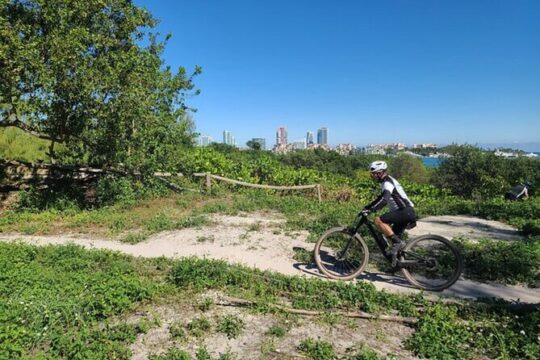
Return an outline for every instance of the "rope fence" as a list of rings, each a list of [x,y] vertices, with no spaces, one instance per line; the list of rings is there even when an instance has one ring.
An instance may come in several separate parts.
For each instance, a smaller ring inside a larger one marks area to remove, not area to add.
[[[298,190],[315,189],[317,193],[318,202],[322,202],[321,189],[321,185],[319,184],[304,185],[292,186],[278,186],[272,185],[254,184],[240,181],[208,173],[194,173],[193,176],[198,177],[204,177],[206,180],[206,191],[211,194],[211,187],[212,179],[222,181],[228,183],[249,187],[254,188],[266,189],[281,190]]]
[[[26,188],[32,184],[44,184],[53,182],[68,177],[80,181],[91,181],[106,174],[129,175],[125,170],[113,168],[105,168],[105,169],[67,165],[39,163],[34,163],[10,160],[6,161],[0,159],[0,168],[3,172],[3,176],[7,182],[5,183],[0,183],[0,191],[17,191]],[[212,180],[220,181],[228,183],[252,188],[276,190],[304,190],[315,189],[318,201],[322,202],[322,189],[320,184],[285,186],[268,185],[249,183],[216,175],[209,173],[194,173],[193,177],[201,177],[206,179],[205,185],[207,193],[211,194],[212,186]],[[184,177],[183,173],[156,172],[152,175],[161,181],[170,189],[177,192],[188,191],[198,192],[197,190],[184,188],[167,179]],[[132,175],[140,175],[140,172],[133,172]]]

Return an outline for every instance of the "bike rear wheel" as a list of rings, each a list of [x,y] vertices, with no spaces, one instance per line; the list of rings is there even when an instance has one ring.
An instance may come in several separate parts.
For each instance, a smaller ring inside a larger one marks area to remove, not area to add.
[[[315,246],[314,253],[315,261],[320,272],[333,279],[350,280],[357,277],[364,269],[368,261],[369,255],[369,250],[364,240],[357,234],[353,235],[346,231],[346,227],[337,227],[329,230],[320,237]]]
[[[414,239],[405,246],[400,257],[401,269],[402,272],[409,282],[419,288],[432,291],[441,291],[453,285],[459,278],[463,270],[463,259],[457,247],[444,237],[436,235],[424,235]]]

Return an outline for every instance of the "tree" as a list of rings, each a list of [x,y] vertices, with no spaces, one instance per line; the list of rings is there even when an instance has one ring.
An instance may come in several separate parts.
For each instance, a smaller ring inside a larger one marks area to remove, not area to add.
[[[420,159],[407,154],[401,153],[394,157],[390,159],[390,172],[394,177],[399,178],[407,179],[407,180],[419,183],[428,183],[428,174],[427,170]]]
[[[508,178],[508,164],[506,160],[491,153],[484,152],[480,149],[471,145],[454,145],[446,148],[446,152],[452,156],[443,161],[435,171],[433,179],[434,184],[440,187],[450,189],[454,194],[468,197],[491,197],[496,194],[501,194],[509,187]]]
[[[49,155],[52,159],[102,166],[111,166],[121,164],[127,168],[150,169],[167,167],[177,147],[192,144],[192,124],[187,116],[186,96],[195,93],[192,78],[201,71],[198,66],[190,77],[183,67],[174,72],[163,64],[161,56],[167,39],[161,42],[150,31],[156,24],[150,13],[126,0],[0,0],[0,120],[0,127],[17,127],[35,136],[50,140]],[[64,143],[61,153],[56,153],[55,144]]]
[[[255,150],[261,150],[261,144],[258,142],[251,140],[249,140],[246,144],[250,149]]]

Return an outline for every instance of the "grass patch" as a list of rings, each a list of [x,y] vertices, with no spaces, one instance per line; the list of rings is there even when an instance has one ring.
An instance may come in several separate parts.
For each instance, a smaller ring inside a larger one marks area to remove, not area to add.
[[[309,359],[318,360],[332,360],[336,358],[334,351],[333,345],[327,342],[319,340],[315,340],[311,338],[306,338],[308,339],[303,340],[298,347],[298,349],[305,354]]]
[[[147,324],[110,324],[108,320],[133,309],[138,303],[151,300],[158,288],[150,278],[138,273],[147,266],[132,258],[107,251],[89,251],[75,245],[36,247],[19,244],[2,244],[0,246],[0,311],[1,315],[0,330],[3,339],[0,343],[0,358],[38,357],[71,358],[76,354],[86,354],[85,357],[100,358],[109,356],[126,357],[128,353],[127,345],[133,341],[137,333],[142,333],[148,330]]]
[[[184,325],[180,321],[176,321],[172,323],[171,323],[169,327],[169,331],[171,338],[178,340],[182,340],[186,339],[186,333],[184,329]]]
[[[210,310],[215,304],[214,300],[213,299],[208,297],[205,297],[199,301],[196,305],[196,308],[201,311],[204,312],[206,312]]]
[[[177,348],[172,348],[168,349],[166,353],[162,354],[150,354],[148,359],[151,360],[192,360],[192,357],[186,352]]]
[[[136,244],[146,240],[149,236],[147,233],[130,233],[120,240],[123,242],[131,244]]]
[[[188,331],[191,335],[199,338],[210,333],[211,333],[211,324],[207,317],[205,316],[200,316],[200,317],[192,319],[187,325],[187,329]]]
[[[253,309],[260,312],[276,311],[277,317],[286,315],[270,307],[281,302],[299,309],[325,309],[330,313],[324,320],[331,325],[339,320],[330,314],[333,310],[348,311],[360,310],[372,313],[388,313],[419,317],[415,333],[405,344],[416,356],[432,358],[504,358],[536,359],[540,349],[537,337],[540,326],[540,313],[536,310],[519,313],[512,313],[504,302],[467,302],[455,305],[429,303],[420,295],[412,297],[376,291],[371,284],[362,282],[343,283],[284,276],[226,264],[218,261],[187,259],[173,261],[164,258],[150,259],[137,259],[108,251],[88,250],[73,245],[37,247],[20,244],[0,243],[0,333],[3,339],[0,343],[0,358],[130,358],[129,347],[138,334],[146,333],[156,322],[143,319],[131,325],[120,320],[141,305],[161,301],[185,301],[209,289],[220,290],[233,296],[255,301],[258,305]],[[199,337],[212,333],[212,324],[204,315],[185,325],[173,324],[170,329],[171,337],[181,340],[184,334]],[[323,359],[331,354],[329,344],[313,339],[306,339],[301,346],[306,356]],[[220,318],[216,328],[228,336],[238,336],[243,326],[231,318]],[[280,321],[266,332],[273,337],[285,336],[290,324]],[[374,354],[352,352],[353,359],[373,359]],[[205,348],[200,348],[196,358],[203,358]],[[170,350],[170,356],[174,356],[176,350]]]
[[[232,295],[239,295],[247,299],[252,299],[263,305],[274,302],[284,296],[288,298],[295,307],[307,309],[359,308],[369,312],[387,312],[396,311],[405,315],[416,315],[416,305],[422,301],[421,297],[406,297],[378,292],[372,284],[364,282],[330,282],[320,279],[308,279],[301,277],[291,277],[275,273],[265,272],[236,265],[229,265],[223,261],[217,261],[193,258],[188,258],[177,261],[171,271],[171,281],[180,288],[201,291],[211,289],[217,289],[227,291]]]
[[[298,247],[294,247],[293,250],[294,252],[293,259],[301,263],[307,264],[314,263],[313,252],[313,251]]]
[[[268,335],[280,338],[281,337],[285,336],[285,335],[289,330],[288,328],[280,324],[274,324],[267,330],[266,335]]]
[[[244,321],[240,318],[236,317],[232,315],[226,315],[221,318],[217,326],[217,330],[222,333],[226,335],[230,339],[238,337],[242,332],[245,326]]]

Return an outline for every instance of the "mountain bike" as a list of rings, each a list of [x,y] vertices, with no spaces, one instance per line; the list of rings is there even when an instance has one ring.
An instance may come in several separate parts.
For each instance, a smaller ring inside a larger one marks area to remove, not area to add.
[[[392,255],[390,250],[391,242],[382,234],[375,230],[375,226],[365,212],[360,212],[351,227],[339,227],[331,228],[322,235],[317,242],[314,249],[314,258],[320,272],[333,279],[350,280],[359,276],[367,265],[369,257],[369,248],[359,232],[362,227],[366,227],[380,249],[385,259],[391,263]],[[397,257],[397,264],[393,270],[400,270],[407,280],[414,286],[421,289],[433,291],[441,291],[453,285],[459,278],[463,270],[463,258],[456,246],[443,236],[429,234],[416,237],[410,240],[400,252]]]

